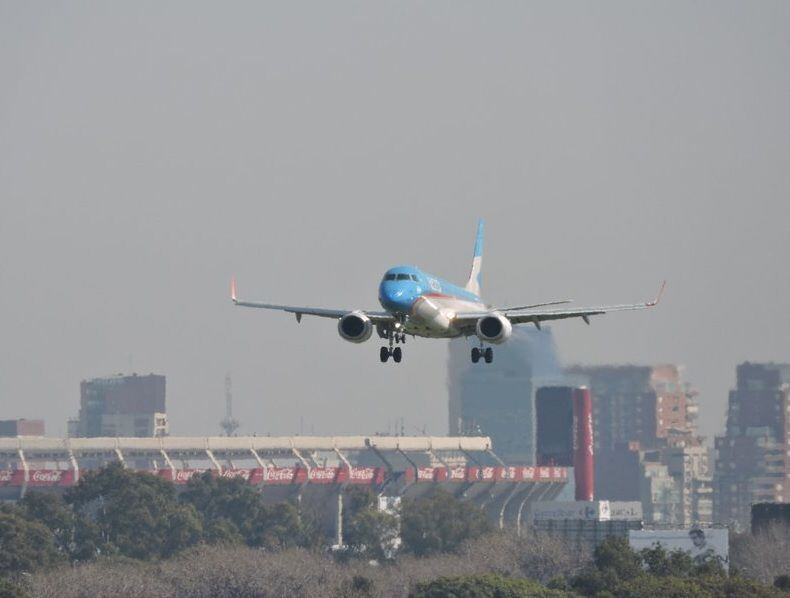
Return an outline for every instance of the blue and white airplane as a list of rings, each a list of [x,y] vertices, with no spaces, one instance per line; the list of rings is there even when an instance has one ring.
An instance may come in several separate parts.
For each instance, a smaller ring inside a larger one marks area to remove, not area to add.
[[[279,305],[238,299],[235,278],[231,285],[231,299],[236,306],[279,310],[295,314],[298,323],[304,314],[338,320],[338,332],[343,339],[355,343],[367,342],[375,328],[379,337],[389,342],[380,349],[380,362],[386,362],[390,358],[399,363],[402,359],[402,350],[399,344],[405,343],[407,335],[431,338],[451,338],[476,335],[480,345],[471,349],[471,361],[477,363],[482,358],[487,364],[493,361],[492,345],[502,344],[510,337],[513,325],[531,323],[540,329],[542,322],[570,318],[580,318],[589,325],[589,317],[615,311],[636,310],[656,306],[664,289],[663,283],[655,300],[643,303],[570,309],[555,307],[572,302],[567,300],[512,307],[495,307],[482,302],[480,283],[483,242],[483,220],[478,225],[471,271],[466,285],[461,288],[412,266],[396,266],[386,271],[379,285],[379,301],[384,311],[333,309]]]

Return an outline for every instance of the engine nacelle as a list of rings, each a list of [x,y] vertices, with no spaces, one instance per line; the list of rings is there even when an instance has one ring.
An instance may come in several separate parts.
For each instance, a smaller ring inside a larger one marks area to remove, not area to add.
[[[482,317],[477,321],[476,328],[476,335],[481,341],[494,344],[500,344],[509,338],[512,333],[512,324],[506,317],[498,313],[492,313]]]
[[[350,342],[357,343],[361,343],[368,340],[371,336],[373,329],[373,325],[370,319],[367,315],[360,311],[354,311],[341,317],[338,322],[338,331],[341,337]]]

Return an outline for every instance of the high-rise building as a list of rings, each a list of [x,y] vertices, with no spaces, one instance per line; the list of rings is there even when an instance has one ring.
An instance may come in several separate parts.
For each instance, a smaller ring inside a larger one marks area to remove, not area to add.
[[[494,362],[490,364],[471,364],[469,358],[470,339],[457,339],[450,342],[448,372],[449,404],[449,434],[454,435],[485,435],[490,437],[498,454],[506,460],[533,465],[535,457],[535,409],[534,394],[537,387],[564,381],[550,328],[546,327],[540,330],[522,327],[515,328],[508,342],[496,348]]]
[[[80,387],[81,393],[79,417],[69,421],[69,435],[77,437],[154,437],[167,435],[168,429],[165,402],[166,381],[164,376],[152,374],[145,376],[134,374],[129,376],[119,375],[82,381]]]
[[[646,366],[625,365],[621,366],[576,366],[567,371],[574,381],[591,386],[593,401],[593,426],[596,452],[595,471],[597,498],[622,501],[638,500],[642,502],[645,520],[653,524],[689,525],[710,523],[712,507],[708,451],[701,438],[696,435],[697,394],[682,378],[682,369],[674,365]]]
[[[641,448],[647,449],[662,446],[669,437],[680,434],[684,436],[696,433],[696,394],[681,378],[682,369],[674,365],[647,366],[625,365],[608,365],[604,366],[576,366],[569,369],[569,374],[580,378],[591,387],[593,394],[593,413],[596,449],[604,451],[615,450],[624,443],[638,442]]]
[[[717,455],[715,485],[715,517],[718,522],[735,524],[744,529],[748,528],[751,505],[755,503],[777,503],[790,502],[790,364],[760,363],[745,363],[737,367],[737,387],[729,393],[725,435],[716,437],[715,444]]]
[[[0,420],[0,437],[35,436],[44,436],[45,432],[45,425],[44,420],[38,419],[33,420],[23,419],[16,419],[14,420]]]

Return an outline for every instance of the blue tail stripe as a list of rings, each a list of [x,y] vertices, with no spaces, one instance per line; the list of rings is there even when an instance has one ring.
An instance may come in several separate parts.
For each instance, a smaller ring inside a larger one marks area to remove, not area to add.
[[[477,232],[474,251],[474,257],[482,257],[483,243],[484,222],[481,218],[478,223]]]

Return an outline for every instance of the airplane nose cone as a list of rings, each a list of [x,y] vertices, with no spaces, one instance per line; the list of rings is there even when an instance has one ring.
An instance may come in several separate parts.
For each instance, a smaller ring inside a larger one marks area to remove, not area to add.
[[[411,292],[402,285],[388,283],[384,283],[381,288],[380,293],[380,301],[385,308],[391,311],[403,312],[404,313],[409,311],[415,298]]]

